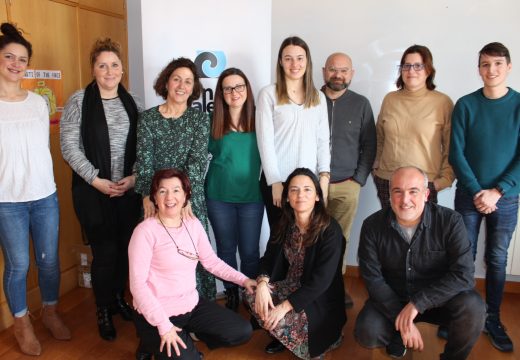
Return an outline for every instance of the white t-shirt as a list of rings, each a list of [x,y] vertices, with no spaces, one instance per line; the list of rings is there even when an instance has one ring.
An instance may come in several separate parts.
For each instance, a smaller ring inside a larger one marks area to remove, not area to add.
[[[38,200],[47,197],[56,191],[56,186],[54,181],[52,159],[49,146],[49,115],[47,105],[42,97],[32,92],[28,92],[26,99],[16,102],[0,101],[0,202],[21,202]]]

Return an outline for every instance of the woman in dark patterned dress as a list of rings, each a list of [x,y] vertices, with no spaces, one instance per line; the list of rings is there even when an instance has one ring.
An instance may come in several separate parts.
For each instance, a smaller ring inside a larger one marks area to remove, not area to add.
[[[169,168],[178,168],[187,174],[192,185],[191,200],[184,209],[182,216],[187,217],[197,216],[208,233],[208,221],[204,190],[204,179],[208,158],[209,120],[208,115],[190,106],[201,95],[202,87],[194,62],[186,58],[179,58],[173,60],[162,70],[154,84],[154,88],[157,94],[165,100],[163,104],[151,108],[143,112],[139,118],[137,134],[136,191],[143,196],[144,218],[155,216],[155,208],[149,197],[151,183],[153,175],[157,170]],[[214,301],[216,290],[214,277],[199,266],[197,270],[197,289],[201,297]]]
[[[261,326],[270,332],[274,340],[264,349],[269,353],[275,353],[287,348],[301,359],[322,359],[326,352],[339,346],[342,339],[342,329],[346,321],[341,255],[345,246],[345,241],[338,223],[327,214],[321,189],[316,175],[310,169],[300,168],[293,171],[288,178],[282,194],[282,217],[270,239],[264,256],[260,261],[260,274],[257,280],[257,289],[254,295],[245,294],[249,307]]]

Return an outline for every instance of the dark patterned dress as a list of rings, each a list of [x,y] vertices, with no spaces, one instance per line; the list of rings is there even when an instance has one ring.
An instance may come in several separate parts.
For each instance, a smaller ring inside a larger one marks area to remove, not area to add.
[[[176,119],[172,118],[164,118],[156,106],[141,113],[138,124],[137,135],[137,147],[136,178],[135,191],[145,196],[149,195],[152,177],[157,170],[169,168],[176,168],[182,170],[188,175],[192,188],[192,192],[190,200],[194,214],[200,221],[208,234],[208,221],[204,190],[204,180],[208,159],[209,121],[208,115],[194,108],[189,107],[182,116]],[[201,296],[209,300],[214,300],[216,292],[215,278],[199,265],[197,269],[197,289]]]
[[[303,273],[303,266],[305,254],[305,248],[301,246],[300,233],[297,227],[294,227],[290,241],[286,241],[283,246],[286,259],[288,260],[289,266],[286,278],[280,281],[272,283],[274,287],[272,291],[272,295],[274,306],[286,300],[289,295],[301,287],[300,279]],[[271,335],[277,339],[287,348],[298,357],[302,359],[310,359],[308,344],[308,321],[305,311],[297,312],[290,310],[278,324],[274,330],[270,331]],[[250,295],[244,292],[250,309],[254,309],[255,299],[255,294]],[[262,320],[253,312],[254,315],[261,326],[264,325]]]

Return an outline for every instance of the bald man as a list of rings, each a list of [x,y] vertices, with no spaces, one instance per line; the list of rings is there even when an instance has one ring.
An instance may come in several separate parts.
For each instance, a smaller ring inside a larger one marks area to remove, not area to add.
[[[337,220],[341,227],[347,243],[343,259],[343,273],[345,273],[347,251],[351,228],[357,209],[360,189],[365,183],[370,172],[376,155],[376,133],[373,113],[368,99],[350,90],[349,87],[354,74],[351,58],[345,53],[334,53],[329,56],[323,69],[323,75],[325,84],[321,90],[326,94],[331,138],[330,142],[331,152],[331,175],[328,199],[328,211]],[[346,307],[352,306],[352,299],[346,294]]]
[[[408,349],[423,351],[424,346],[422,336],[415,323],[421,321],[445,326],[448,330],[446,345],[440,359],[466,359],[478,338],[484,325],[485,313],[485,303],[474,289],[474,266],[470,243],[467,236],[462,216],[455,211],[427,201],[429,193],[427,175],[420,169],[413,167],[403,167],[395,171],[390,180],[390,207],[386,207],[370,216],[364,221],[361,232],[358,256],[360,272],[370,296],[356,319],[355,336],[358,342],[368,348],[386,346],[387,354],[395,358],[403,357]]]

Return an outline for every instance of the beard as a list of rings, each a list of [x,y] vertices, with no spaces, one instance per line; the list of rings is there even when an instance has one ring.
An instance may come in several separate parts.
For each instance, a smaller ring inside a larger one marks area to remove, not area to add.
[[[341,91],[348,88],[350,84],[350,82],[336,83],[333,81],[337,79],[335,79],[333,78],[326,82],[326,86],[330,89],[334,91]]]

